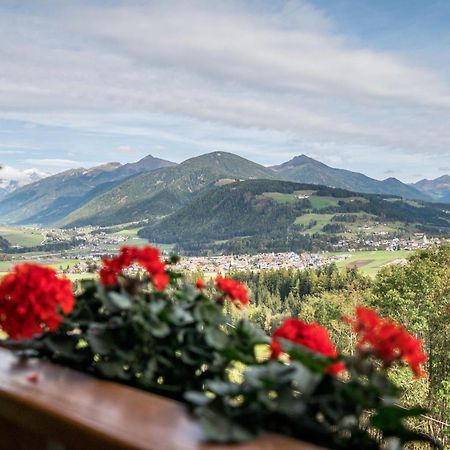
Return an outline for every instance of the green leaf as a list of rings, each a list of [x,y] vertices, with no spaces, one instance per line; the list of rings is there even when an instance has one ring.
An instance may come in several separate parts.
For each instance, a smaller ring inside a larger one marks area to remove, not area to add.
[[[55,356],[64,358],[64,359],[76,361],[85,357],[81,354],[77,355],[76,344],[77,346],[78,339],[71,336],[52,334],[45,339],[44,344],[46,348],[50,351],[55,354]]]
[[[205,406],[212,402],[214,399],[207,396],[204,393],[196,391],[187,391],[184,395],[184,399],[188,402],[196,406]]]
[[[248,385],[255,389],[271,389],[275,386],[279,386],[283,384],[290,384],[293,380],[295,373],[295,368],[290,365],[286,365],[276,361],[270,361],[265,364],[247,367],[244,373],[245,381]]]
[[[326,357],[316,352],[312,351],[306,347],[294,343],[285,339],[280,339],[281,344],[284,351],[290,355],[291,359],[298,361],[310,369],[318,373],[324,373],[325,369],[331,364],[337,361],[339,359],[335,358]]]
[[[164,322],[160,321],[156,321],[151,324],[151,329],[150,331],[152,335],[158,338],[163,338],[169,335],[170,333],[170,328],[168,324]]]
[[[97,353],[100,355],[105,355],[109,354],[114,347],[114,343],[107,337],[103,335],[98,335],[93,334],[86,336],[86,338],[93,353]]]
[[[151,325],[148,320],[147,320],[141,315],[133,315],[131,319],[137,334],[141,334],[142,332],[146,332],[150,333],[152,328]]]
[[[102,355],[108,354],[112,352],[116,346],[114,339],[111,334],[107,331],[103,331],[103,332],[87,334],[86,339],[93,352]]]
[[[155,300],[154,300],[147,304],[151,315],[154,316],[159,316],[163,310],[168,306],[167,301],[161,299]]]
[[[168,319],[171,322],[175,325],[180,326],[186,325],[191,323],[195,320],[194,319],[191,313],[183,308],[177,305],[173,305],[175,306],[169,311],[167,315]]]
[[[299,397],[292,397],[292,391],[288,391],[284,390],[283,392],[279,393],[276,399],[277,408],[277,412],[280,412],[290,417],[295,416],[300,416],[304,414],[307,408],[306,402]]]
[[[157,368],[157,360],[154,358],[149,360],[144,371],[143,376],[146,381],[152,381],[154,378]]]
[[[109,292],[108,296],[111,303],[117,308],[122,310],[126,310],[130,308],[132,303],[130,299],[127,295],[118,293],[113,291]]]
[[[239,395],[241,388],[238,384],[225,381],[217,380],[210,380],[206,382],[205,389],[210,391],[219,396],[223,396],[232,395],[230,396]]]
[[[245,427],[244,421],[234,420],[208,407],[199,409],[198,415],[207,439],[213,442],[227,443],[246,442],[256,437],[255,433]]]
[[[209,300],[200,300],[196,305],[194,310],[194,314],[196,318],[199,322],[204,322],[208,324],[217,325],[226,321],[223,315],[222,311],[218,305]]]
[[[205,330],[205,338],[208,344],[215,348],[215,349],[222,350],[227,346],[228,342],[228,338],[227,334],[223,332],[223,331],[216,327],[207,327]]]
[[[241,320],[236,324],[235,331],[240,339],[245,339],[248,346],[251,347],[261,344],[266,344],[270,343],[270,339],[264,331],[256,326],[245,320]]]
[[[114,379],[114,378],[126,380],[130,378],[130,374],[125,371],[121,362],[113,361],[100,361],[96,363],[96,369],[105,377]]]
[[[373,425],[385,432],[390,432],[395,431],[398,426],[402,424],[403,419],[407,418],[419,416],[427,411],[421,408],[404,408],[397,406],[386,406],[380,408],[375,416],[373,416],[371,421]]]
[[[305,366],[295,361],[290,364],[295,370],[292,375],[292,382],[296,387],[302,394],[307,395],[313,393],[317,386],[324,377],[320,374],[314,373]]]
[[[186,364],[193,366],[199,366],[201,363],[201,359],[199,362],[199,359],[194,357],[192,353],[186,350],[182,350],[181,356],[181,360]]]

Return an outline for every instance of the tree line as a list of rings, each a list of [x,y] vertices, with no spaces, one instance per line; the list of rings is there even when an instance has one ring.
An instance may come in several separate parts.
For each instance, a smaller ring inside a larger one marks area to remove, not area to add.
[[[413,381],[406,370],[397,370],[391,375],[407,390],[403,401],[405,406],[419,403],[431,410],[436,421],[420,420],[416,424],[418,428],[438,436],[450,445],[448,434],[450,430],[444,423],[450,423],[450,243],[416,252],[404,266],[392,265],[382,268],[374,279],[364,276],[356,269],[339,270],[335,265],[305,270],[283,269],[258,272],[247,271],[230,273],[233,277],[247,284],[251,294],[252,304],[245,313],[270,333],[285,317],[298,317],[306,321],[314,321],[326,327],[338,348],[345,351],[350,351],[354,337],[346,324],[342,321],[342,317],[351,315],[356,305],[366,305],[399,322],[421,339],[429,358],[427,364],[427,378]]]

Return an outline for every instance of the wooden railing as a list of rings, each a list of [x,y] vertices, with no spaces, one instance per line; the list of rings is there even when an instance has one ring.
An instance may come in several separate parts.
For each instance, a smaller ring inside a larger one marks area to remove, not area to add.
[[[229,446],[212,445],[202,442],[202,433],[198,424],[186,411],[185,407],[179,403],[116,383],[100,380],[64,367],[37,360],[19,359],[8,350],[0,349],[0,450],[104,450],[108,449],[159,450],[312,450],[317,448],[286,437],[266,434],[251,443]]]

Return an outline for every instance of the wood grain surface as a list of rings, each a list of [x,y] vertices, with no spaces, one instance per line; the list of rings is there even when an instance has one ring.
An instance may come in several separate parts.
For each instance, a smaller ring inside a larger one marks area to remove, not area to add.
[[[313,450],[318,448],[286,437],[267,434],[250,443],[228,446],[210,444],[203,442],[202,433],[198,423],[187,412],[183,404],[112,382],[100,380],[68,368],[39,360],[19,359],[9,351],[0,348],[0,449],[5,450],[97,450],[101,449],[172,450]]]

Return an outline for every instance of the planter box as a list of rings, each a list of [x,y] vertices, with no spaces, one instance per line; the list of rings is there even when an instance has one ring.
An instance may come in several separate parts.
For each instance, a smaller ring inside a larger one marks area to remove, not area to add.
[[[100,380],[67,368],[39,360],[19,359],[8,350],[0,349],[0,448],[4,450],[101,450],[110,449],[157,450],[313,450],[318,448],[286,437],[266,434],[251,443],[229,446],[202,443],[202,433],[198,424],[186,411],[184,406],[176,402],[116,383]]]

